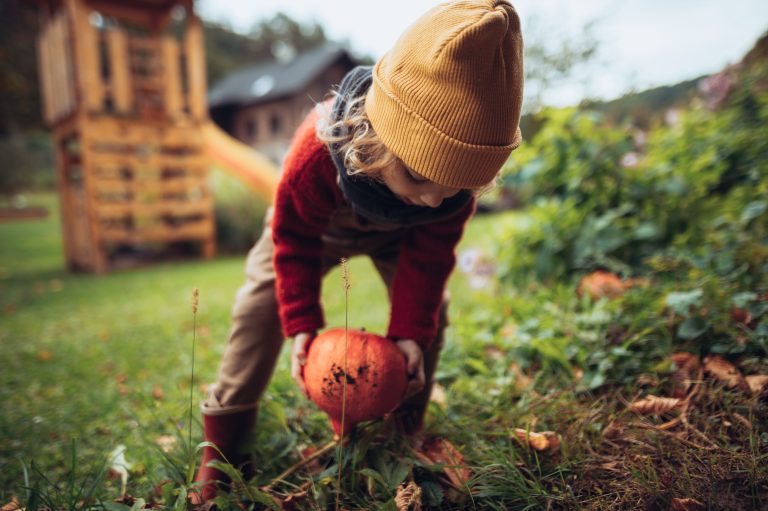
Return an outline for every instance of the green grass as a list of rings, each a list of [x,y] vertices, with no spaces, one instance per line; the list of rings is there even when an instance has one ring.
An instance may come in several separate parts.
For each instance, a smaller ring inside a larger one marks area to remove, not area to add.
[[[53,479],[66,476],[73,438],[85,472],[119,444],[127,445],[127,459],[138,464],[130,482],[135,491],[143,491],[157,483],[156,474],[162,470],[151,440],[161,435],[176,434],[179,421],[185,421],[188,404],[192,333],[191,290],[200,288],[200,307],[197,318],[197,337],[195,401],[202,396],[201,384],[213,381],[227,337],[229,312],[235,291],[242,282],[244,257],[227,257],[208,262],[187,262],[164,264],[101,276],[65,272],[56,200],[46,195],[32,197],[31,202],[46,204],[52,213],[47,219],[0,224],[0,344],[3,366],[0,376],[0,396],[5,412],[0,415],[0,499],[19,494],[23,464],[33,460]],[[385,328],[388,315],[385,289],[368,259],[356,258],[350,264],[349,318],[352,325],[379,332]],[[322,294],[329,326],[343,324],[344,304],[341,280],[338,269],[327,276]],[[288,375],[287,350],[284,350],[271,392],[298,399]],[[459,309],[466,292],[460,291],[453,310]],[[474,229],[468,239],[488,230]],[[195,429],[196,442],[201,434]]]
[[[95,496],[107,502],[120,496],[120,480],[102,477],[108,455],[119,445],[126,445],[126,459],[132,464],[127,493],[171,508],[184,481],[190,453],[187,445],[193,315],[190,303],[192,288],[200,288],[200,306],[196,318],[193,446],[202,439],[197,410],[203,385],[214,380],[226,339],[232,298],[243,277],[244,256],[164,264],[100,276],[65,272],[55,198],[40,195],[31,201],[48,205],[53,214],[45,220],[0,224],[0,403],[0,505],[16,495],[29,507],[73,509],[91,486]],[[665,395],[670,376],[661,371],[656,386],[607,384],[596,394],[575,390],[575,382],[548,377],[546,368],[529,374],[535,382],[526,388],[509,365],[517,361],[514,341],[489,333],[509,319],[496,317],[490,304],[513,291],[501,289],[497,294],[472,289],[465,275],[455,271],[450,283],[453,321],[437,375],[448,402],[430,405],[427,432],[447,438],[464,454],[473,471],[471,497],[445,487],[433,468],[416,461],[406,443],[381,424],[363,428],[345,454],[345,506],[349,509],[392,509],[395,488],[405,474],[422,484],[424,502],[442,509],[669,509],[672,497],[695,497],[715,509],[758,509],[768,494],[768,409],[764,401],[708,381],[688,421],[708,439],[677,429],[665,433],[646,428],[656,422],[628,414],[625,403],[644,391]],[[297,461],[301,446],[320,446],[332,439],[326,418],[298,394],[288,372],[288,349],[284,349],[275,375],[265,395],[252,447],[260,464],[256,485],[264,484]],[[389,314],[384,288],[369,261],[359,258],[350,261],[349,325],[381,332]],[[578,328],[578,304],[567,301],[574,290],[564,283],[549,294],[530,289],[514,303],[534,317],[538,308]],[[333,503],[336,460],[332,453],[323,459],[325,473],[313,478],[305,472],[295,474],[275,490],[283,495],[308,482],[312,491],[300,509],[321,509]],[[502,224],[514,220],[514,214],[479,217],[472,221],[460,248],[478,247],[489,252]],[[550,456],[521,447],[512,435],[514,427],[556,431],[563,439],[561,450]],[[323,300],[329,325],[343,325],[344,305],[341,278],[337,269],[324,281]],[[178,438],[172,453],[164,455],[154,441],[163,434]],[[603,435],[610,423],[623,432],[614,438]],[[576,334],[564,343],[581,346]],[[31,502],[33,494],[49,500]],[[555,301],[567,303],[559,313]],[[753,425],[748,429],[737,415]],[[236,503],[221,503],[234,510]]]

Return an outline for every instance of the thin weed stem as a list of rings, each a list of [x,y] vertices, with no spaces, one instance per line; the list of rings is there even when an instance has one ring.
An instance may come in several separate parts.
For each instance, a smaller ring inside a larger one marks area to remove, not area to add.
[[[194,452],[192,449],[192,431],[193,409],[193,398],[194,380],[195,358],[196,334],[196,317],[199,301],[199,289],[194,287],[192,294],[192,307],[193,317],[192,340],[192,354],[191,369],[190,384],[189,407],[189,420],[188,443],[188,449],[192,457]]]
[[[339,511],[340,507],[341,485],[343,469],[343,437],[346,432],[345,426],[346,412],[348,363],[347,357],[348,351],[348,295],[350,284],[348,269],[348,261],[345,257],[340,259],[342,280],[344,292],[345,324],[344,327],[345,334],[344,339],[344,365],[343,372],[344,376],[343,381],[342,409],[341,428],[341,437],[338,443],[338,471],[336,501],[336,511]]]

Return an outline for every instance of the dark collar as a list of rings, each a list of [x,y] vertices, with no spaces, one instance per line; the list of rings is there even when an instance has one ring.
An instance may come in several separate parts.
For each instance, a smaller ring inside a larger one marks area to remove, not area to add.
[[[356,213],[373,222],[410,226],[433,222],[450,217],[467,205],[472,199],[472,193],[466,189],[451,197],[446,199],[436,208],[408,205],[396,197],[387,186],[380,182],[361,174],[349,175],[345,167],[337,144],[331,144],[330,151],[335,165],[339,173],[340,188]],[[359,66],[350,71],[341,82],[338,95],[332,107],[332,123],[341,118],[346,103],[345,98],[355,98],[365,94],[372,83],[372,66]]]

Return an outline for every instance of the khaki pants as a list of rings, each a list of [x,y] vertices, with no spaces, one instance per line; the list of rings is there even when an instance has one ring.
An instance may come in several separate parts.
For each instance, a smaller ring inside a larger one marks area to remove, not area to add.
[[[271,231],[271,209],[267,212],[263,234],[248,255],[246,263],[246,282],[237,292],[232,312],[232,323],[228,342],[218,374],[218,378],[201,407],[204,415],[222,415],[255,408],[270,380],[283,343],[283,339],[275,292],[275,273],[272,262],[274,249]],[[369,256],[386,285],[391,298],[392,283],[396,268],[401,244],[407,230],[396,226],[367,224],[347,207],[335,213],[324,236],[323,274],[339,263],[339,258],[365,254]],[[435,370],[444,339],[443,333],[447,323],[447,293],[439,314],[438,335],[424,355],[426,383],[424,390],[408,399],[402,406],[418,407],[425,406],[429,399]]]

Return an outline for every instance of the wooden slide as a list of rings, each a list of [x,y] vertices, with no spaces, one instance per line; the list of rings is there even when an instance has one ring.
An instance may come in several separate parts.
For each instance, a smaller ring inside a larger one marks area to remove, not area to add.
[[[279,177],[279,169],[273,162],[250,147],[237,140],[229,135],[212,122],[207,122],[203,128],[204,147],[209,159],[214,162],[225,171],[241,179],[256,193],[261,196],[270,204],[273,200]]]

